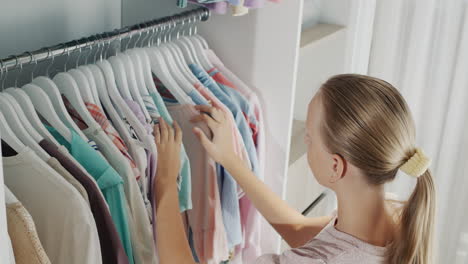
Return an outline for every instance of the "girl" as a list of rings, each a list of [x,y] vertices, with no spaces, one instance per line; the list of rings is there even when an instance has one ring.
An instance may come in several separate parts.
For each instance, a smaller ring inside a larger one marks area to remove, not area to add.
[[[344,74],[335,76],[325,82],[311,101],[308,108],[306,143],[308,147],[308,161],[311,169],[318,182],[336,193],[338,204],[337,211],[331,216],[316,218],[305,217],[290,207],[253,174],[235,154],[231,142],[231,129],[223,112],[213,107],[201,106],[196,107],[201,113],[193,122],[205,122],[211,130],[213,136],[210,140],[198,127],[193,130],[210,156],[230,172],[258,210],[293,249],[288,250],[280,255],[264,255],[257,259],[256,264],[382,263],[398,263],[425,264],[432,263],[432,241],[435,206],[435,190],[432,176],[429,170],[430,160],[415,145],[415,128],[408,106],[402,96],[391,84],[379,79],[357,74]],[[155,129],[155,138],[159,152],[158,171],[155,200],[158,219],[156,226],[157,240],[161,264],[176,263],[194,263],[186,238],[178,208],[176,180],[179,169],[179,152],[182,135],[176,123],[173,130],[162,119],[159,128]],[[384,184],[394,180],[399,169],[411,177],[417,178],[416,187],[407,202],[401,203],[385,199]]]

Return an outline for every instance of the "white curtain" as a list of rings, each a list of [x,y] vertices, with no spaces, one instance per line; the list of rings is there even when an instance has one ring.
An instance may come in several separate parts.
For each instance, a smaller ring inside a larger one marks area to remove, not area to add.
[[[368,74],[388,81],[399,89],[409,103],[416,122],[418,143],[433,160],[431,168],[435,176],[438,191],[437,246],[438,263],[468,264],[468,112],[468,2],[464,0],[378,0],[374,22],[372,45],[369,61]],[[412,187],[400,176],[395,189],[405,192]]]

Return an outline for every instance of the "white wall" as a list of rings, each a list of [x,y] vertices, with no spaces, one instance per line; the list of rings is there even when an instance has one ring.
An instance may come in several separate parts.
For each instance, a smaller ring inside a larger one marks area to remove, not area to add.
[[[338,31],[333,32],[325,37],[305,45],[301,47],[300,52],[296,92],[294,108],[294,119],[305,121],[307,114],[307,107],[310,101],[320,87],[322,83],[326,81],[330,76],[344,72],[345,68],[346,58],[345,54],[346,48],[346,29],[338,29]]]
[[[1,38],[0,51],[0,58],[26,51],[33,50],[71,40],[89,36],[93,34],[111,30],[120,27],[121,12],[121,0],[101,0],[97,1],[89,0],[18,0],[16,1],[2,1],[0,8],[0,34]]]

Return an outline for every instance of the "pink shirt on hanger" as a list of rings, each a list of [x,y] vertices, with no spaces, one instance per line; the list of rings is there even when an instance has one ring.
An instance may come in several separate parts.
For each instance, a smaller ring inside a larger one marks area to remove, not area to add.
[[[200,263],[219,263],[228,259],[229,255],[226,231],[223,222],[219,192],[216,174],[216,168],[214,160],[211,159],[192,130],[196,126],[203,130],[206,134],[210,134],[209,128],[205,124],[201,123],[194,124],[190,120],[200,113],[191,105],[176,105],[167,107],[173,119],[177,121],[183,132],[183,142],[190,160],[192,180],[192,201],[193,209],[187,211],[188,223],[192,231],[194,248]]]

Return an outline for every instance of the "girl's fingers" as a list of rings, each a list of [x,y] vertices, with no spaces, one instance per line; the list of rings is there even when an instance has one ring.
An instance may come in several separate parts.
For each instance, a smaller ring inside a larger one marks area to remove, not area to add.
[[[196,135],[200,141],[203,147],[208,151],[210,148],[212,143],[208,138],[204,132],[198,127],[194,127],[193,130],[193,131]]]
[[[191,119],[192,122],[204,122],[211,128],[209,129],[214,129],[218,124],[213,118],[206,114],[201,114],[196,116]]]
[[[161,142],[161,137],[160,128],[159,124],[157,124],[154,126],[153,133],[155,140],[156,144],[160,144]]]
[[[175,120],[173,123],[175,134],[175,140],[177,143],[181,143],[182,142],[182,138],[183,134],[181,129],[177,122]]]
[[[168,126],[166,122],[161,117],[160,122],[160,126],[161,138],[161,142],[166,142],[168,139],[169,135]]]
[[[218,123],[222,123],[224,120],[224,115],[223,111],[220,110],[216,108],[214,109],[213,109],[211,114],[212,118],[218,122]]]
[[[211,113],[209,114],[211,114],[214,108],[215,107],[213,107],[209,105],[196,105],[195,108],[196,109],[201,112]]]

